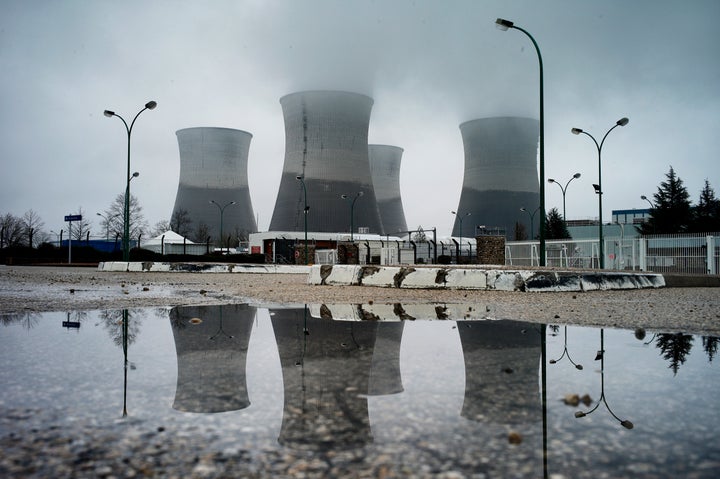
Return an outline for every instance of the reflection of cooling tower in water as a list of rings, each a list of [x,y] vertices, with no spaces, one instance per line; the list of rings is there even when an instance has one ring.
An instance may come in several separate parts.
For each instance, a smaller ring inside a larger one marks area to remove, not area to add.
[[[224,128],[199,127],[178,130],[176,134],[178,139],[180,159],[180,179],[173,212],[173,219],[179,212],[186,211],[191,222],[191,229],[197,229],[200,224],[207,225],[214,242],[219,243],[221,216],[220,208],[225,207],[222,212],[222,224],[223,236],[256,232],[257,228],[249,191],[247,170],[249,148],[252,135],[244,131]],[[224,207],[232,201],[237,203]]]
[[[372,365],[369,382],[368,395],[380,395],[395,394],[404,391],[400,368],[400,348],[404,325],[402,321],[382,322],[376,322],[377,328],[373,351]]]
[[[394,235],[398,233],[407,231],[407,226],[400,191],[399,173],[403,149],[395,146],[381,145],[369,145],[368,150],[371,174],[382,225],[382,235]]]
[[[484,422],[515,424],[542,421],[539,391],[539,368],[541,352],[541,337],[534,324],[515,321],[503,320],[501,321],[458,321],[458,326],[464,358],[466,379],[465,396],[461,415],[467,419]]]
[[[281,362],[284,390],[284,404],[282,426],[278,440],[281,444],[296,448],[316,450],[355,448],[360,447],[372,441],[366,397],[371,366],[376,327],[374,323],[332,320],[312,318],[307,310],[303,309],[271,310],[272,322]]]
[[[360,94],[336,91],[307,91],[287,95],[280,99],[285,121],[285,160],[279,189],[269,231],[303,231],[305,198],[302,183],[295,178],[303,176],[307,195],[307,204],[310,208],[307,217],[308,232],[342,232],[350,230],[350,205],[340,197],[344,194],[353,197],[360,192],[364,194],[356,202],[353,210],[354,226],[367,227],[371,233],[380,233],[382,228],[372,181],[368,156],[368,130],[372,99]]]
[[[173,408],[181,411],[213,413],[243,409],[250,405],[247,389],[246,376],[246,359],[249,341],[255,315],[255,308],[247,305],[225,305],[221,306],[202,306],[176,307],[171,310],[170,317],[177,355],[178,373],[175,398]]]
[[[539,205],[539,185],[537,165],[539,122],[531,118],[508,117],[493,117],[474,120],[462,123],[460,127],[463,140],[465,161],[463,186],[453,229],[452,236],[460,236],[460,218],[465,218],[462,235],[475,236],[475,225],[505,228],[507,238],[514,239],[515,222],[524,224],[529,237],[535,237],[530,232],[531,225],[529,215],[519,210],[524,206],[531,214]],[[534,228],[539,224],[539,220],[534,222]],[[472,215],[465,219],[467,212]]]

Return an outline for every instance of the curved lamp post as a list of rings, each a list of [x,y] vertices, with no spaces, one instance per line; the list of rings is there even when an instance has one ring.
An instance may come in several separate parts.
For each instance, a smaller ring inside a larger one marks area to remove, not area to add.
[[[548,183],[555,183],[561,188],[563,200],[563,219],[566,224],[566,193],[568,186],[572,180],[582,177],[580,173],[575,173],[567,182],[564,187],[561,183],[557,182],[555,179],[551,178],[548,179]]]
[[[567,346],[567,325],[564,328],[564,349],[562,355],[557,359],[552,359],[548,362],[551,364],[555,364],[562,360],[566,355],[568,359],[573,365],[576,369],[581,370],[584,368],[581,364],[576,364],[571,358]]]
[[[603,235],[602,212],[602,180],[601,153],[603,144],[609,133],[618,126],[624,126],[628,124],[629,118],[624,117],[616,122],[616,124],[607,131],[599,144],[595,138],[590,134],[578,128],[572,128],[571,131],[574,135],[584,134],[591,138],[597,147],[598,155],[598,185],[593,185],[598,195],[599,219],[599,257],[600,269],[604,269],[604,254]]]
[[[540,207],[536,208],[532,213],[524,207],[520,207],[520,211],[526,212],[529,215],[531,224],[531,229],[530,233],[531,239],[530,237],[531,241],[534,234],[534,217],[536,213],[540,210]]]
[[[649,200],[647,196],[643,195],[642,195],[639,197],[643,200],[647,201],[651,208],[652,209],[656,208],[655,207],[655,204],[650,200]]]
[[[463,219],[466,217],[472,215],[470,214],[472,213],[468,212],[463,215],[461,215],[455,211],[451,211],[451,213],[457,217],[459,221],[460,225],[460,240],[462,243],[463,235]]]
[[[539,178],[539,188],[540,202],[539,209],[543,212],[540,216],[539,231],[539,244],[540,266],[546,266],[545,249],[546,251],[545,232],[545,170],[544,147],[544,106],[543,83],[543,63],[541,53],[537,43],[530,33],[520,27],[514,25],[514,23],[508,20],[498,18],[496,21],[496,27],[501,30],[506,31],[512,28],[520,31],[526,35],[531,41],[537,53],[539,64]]]
[[[634,426],[632,422],[626,419],[624,420],[619,418],[610,408],[605,397],[604,384],[604,329],[601,329],[601,342],[600,349],[597,353],[596,360],[601,360],[601,395],[596,406],[587,411],[578,411],[574,414],[576,418],[581,418],[590,414],[596,410],[602,402],[604,403],[610,414],[624,427],[628,429],[633,429]]]
[[[351,243],[354,239],[354,235],[353,237],[354,229],[354,205],[358,198],[364,195],[364,191],[359,191],[353,198],[351,202],[350,211],[350,223]],[[344,199],[349,199],[348,195],[342,193],[341,198]]]
[[[232,201],[222,206],[215,201],[213,200],[208,201],[213,204],[219,208],[220,212],[220,242],[221,252],[222,254],[223,242],[223,216],[225,208],[228,206],[236,204],[236,202]]]
[[[123,117],[110,110],[104,110],[104,115],[107,117],[118,117],[123,123],[127,132],[127,179],[125,195],[124,210],[123,253],[123,261],[129,261],[129,206],[130,184],[131,178],[138,175],[131,176],[130,171],[130,143],[132,128],[139,115],[146,110],[151,110],[157,107],[157,103],[154,101],[150,101],[145,104],[144,108],[137,113],[129,126]]]
[[[307,202],[307,191],[303,176],[296,176],[296,180],[300,181],[302,185],[304,196],[304,232],[305,236],[304,243],[304,256],[305,264],[308,265],[308,258],[307,235],[308,230],[307,225],[307,217],[309,209]]]

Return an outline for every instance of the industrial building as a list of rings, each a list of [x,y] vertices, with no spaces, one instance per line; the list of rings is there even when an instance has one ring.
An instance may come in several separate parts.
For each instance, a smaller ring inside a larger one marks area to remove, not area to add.
[[[220,244],[222,231],[222,244],[226,244],[228,236],[245,236],[258,230],[249,192],[247,171],[249,147],[253,135],[241,130],[212,127],[198,127],[178,130],[176,134],[178,139],[180,159],[180,173],[178,189],[173,211],[173,218],[184,210],[192,222],[191,229],[195,229],[201,224],[207,225],[213,244]]]
[[[352,230],[378,234],[383,230],[370,169],[368,154],[368,129],[373,100],[365,95],[339,91],[305,91],[286,95],[280,99],[285,123],[285,155],[281,181],[269,231],[348,232]]]
[[[370,169],[382,225],[381,234],[386,235],[404,233],[407,229],[407,225],[400,192],[400,168],[402,156],[404,150],[396,146],[372,144],[368,146]]]
[[[475,236],[476,227],[504,229],[507,239],[514,239],[515,222],[523,224],[529,237],[535,237],[539,222],[539,184],[537,166],[537,156],[539,133],[539,123],[536,119],[517,117],[492,117],[468,121],[460,125],[464,148],[465,163],[463,185],[452,233],[453,237]],[[526,213],[520,210],[525,207]]]

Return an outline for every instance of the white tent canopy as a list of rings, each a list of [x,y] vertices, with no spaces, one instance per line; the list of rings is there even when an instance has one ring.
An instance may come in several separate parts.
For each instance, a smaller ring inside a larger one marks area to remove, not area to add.
[[[194,244],[192,241],[188,240],[179,234],[170,230],[169,230],[143,243],[144,247],[155,245],[168,244]]]

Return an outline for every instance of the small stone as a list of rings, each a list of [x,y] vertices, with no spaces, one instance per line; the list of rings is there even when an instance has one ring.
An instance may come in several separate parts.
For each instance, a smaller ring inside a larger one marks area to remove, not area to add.
[[[508,442],[511,444],[516,445],[521,443],[523,439],[521,434],[517,432],[514,431],[509,433],[508,438]]]
[[[578,394],[566,394],[563,400],[563,402],[567,405],[574,407],[578,406],[580,402],[580,398]]]

